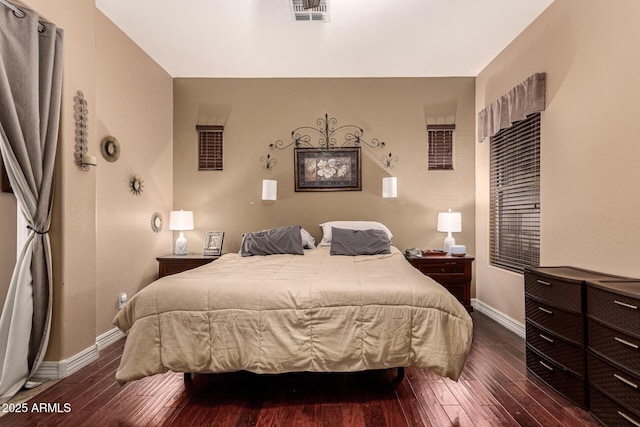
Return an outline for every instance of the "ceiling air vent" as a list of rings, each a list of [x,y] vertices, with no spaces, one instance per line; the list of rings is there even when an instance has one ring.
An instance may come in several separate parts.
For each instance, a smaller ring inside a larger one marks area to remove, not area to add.
[[[292,4],[294,19],[297,21],[314,21],[329,22],[329,15],[328,0],[291,0]]]

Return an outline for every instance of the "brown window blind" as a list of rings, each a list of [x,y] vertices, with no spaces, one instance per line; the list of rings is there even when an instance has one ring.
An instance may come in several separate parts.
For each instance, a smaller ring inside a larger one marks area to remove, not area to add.
[[[204,171],[219,170],[223,170],[223,131],[224,127],[220,125],[196,125],[196,129],[198,133],[198,170]]]
[[[453,170],[453,132],[455,129],[455,124],[441,124],[437,125],[427,125],[428,137],[428,170]]]
[[[540,240],[540,113],[537,113],[513,124],[510,128],[504,129],[491,138],[490,144],[490,264],[500,268],[522,273],[526,266],[535,267],[539,265]]]

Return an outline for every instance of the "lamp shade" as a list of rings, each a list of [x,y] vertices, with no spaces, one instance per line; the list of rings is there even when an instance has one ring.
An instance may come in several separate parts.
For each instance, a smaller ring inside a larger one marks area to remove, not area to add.
[[[262,200],[277,200],[277,180],[262,180]]]
[[[382,198],[397,198],[397,177],[382,177]]]
[[[171,211],[170,214],[169,229],[172,230],[182,231],[187,230],[193,230],[194,228],[193,211],[187,211],[181,210],[179,211]]]
[[[451,212],[450,208],[448,212],[440,212],[438,215],[437,231],[442,232],[461,232],[461,212]]]

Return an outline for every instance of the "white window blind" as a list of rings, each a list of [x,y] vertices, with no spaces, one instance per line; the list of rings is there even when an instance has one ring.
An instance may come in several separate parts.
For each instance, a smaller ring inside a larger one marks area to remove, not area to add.
[[[527,266],[535,267],[539,265],[540,239],[540,113],[536,113],[499,132],[491,138],[490,155],[490,264],[498,267],[521,273]]]
[[[223,131],[224,127],[220,125],[196,125],[196,129],[198,133],[198,170],[202,171],[223,170]]]
[[[453,170],[453,132],[455,129],[455,124],[442,124],[438,125],[427,125],[428,137],[428,170]]]

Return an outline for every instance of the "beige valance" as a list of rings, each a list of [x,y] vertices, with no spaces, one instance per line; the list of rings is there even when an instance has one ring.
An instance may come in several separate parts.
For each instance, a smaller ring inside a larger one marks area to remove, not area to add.
[[[523,119],[528,115],[545,110],[546,104],[546,73],[536,73],[531,76],[494,102],[478,113],[478,141],[482,142],[486,137],[490,137],[494,135],[502,129],[509,127],[515,122]]]

